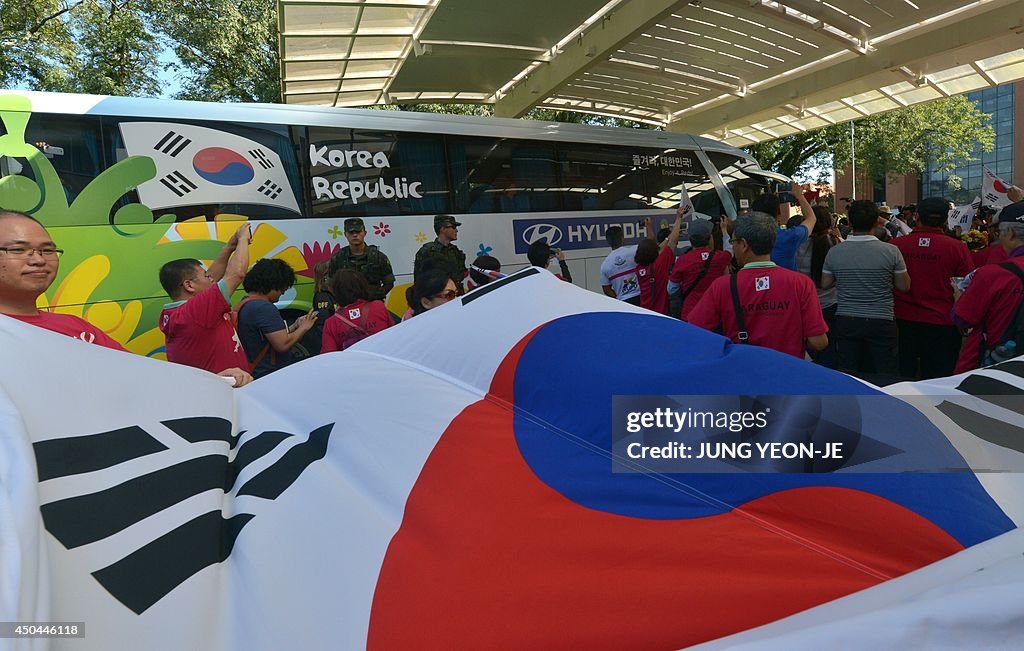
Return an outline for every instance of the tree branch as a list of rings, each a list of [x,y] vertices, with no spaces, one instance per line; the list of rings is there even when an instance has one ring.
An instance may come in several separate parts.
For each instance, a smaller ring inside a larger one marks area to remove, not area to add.
[[[66,6],[55,13],[40,20],[33,26],[27,30],[29,34],[34,35],[45,26],[49,22],[58,18],[62,15],[76,8],[88,0],[78,0],[78,1]]]

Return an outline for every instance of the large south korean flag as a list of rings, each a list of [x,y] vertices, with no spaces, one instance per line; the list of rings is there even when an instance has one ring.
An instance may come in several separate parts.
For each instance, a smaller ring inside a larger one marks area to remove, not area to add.
[[[245,649],[680,649],[703,643],[721,649],[854,649],[1023,649],[1022,475],[1024,363],[1012,362],[957,378],[899,386],[889,394],[849,377],[770,350],[732,344],[713,333],[577,288],[533,268],[492,283],[339,352],[304,360],[237,390],[202,371],[90,345],[0,317],[0,622],[85,622],[84,638],[59,640],[0,639],[0,649]],[[864,472],[699,474],[612,471],[612,396],[752,393],[769,397],[783,393],[842,396],[844,405],[868,397],[874,406],[856,414],[858,439],[878,454],[863,463]],[[901,460],[919,453],[941,461],[940,471],[907,472]],[[630,342],[659,342],[658,354],[635,354]]]
[[[145,122],[121,122],[120,129],[128,154],[152,157],[157,167],[157,178],[140,185],[138,191],[142,202],[151,208],[160,208],[213,203],[241,203],[269,205],[299,213],[300,209],[278,154],[258,142],[223,131],[179,123]]]

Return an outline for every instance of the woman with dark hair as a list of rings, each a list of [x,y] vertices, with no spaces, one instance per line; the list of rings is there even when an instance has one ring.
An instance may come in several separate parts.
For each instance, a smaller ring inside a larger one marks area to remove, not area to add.
[[[656,241],[652,218],[648,217],[645,221],[648,237],[639,242],[634,257],[637,276],[640,287],[640,306],[667,315],[669,310],[668,283],[670,273],[675,261],[675,250],[680,234],[683,210],[679,209],[672,227],[661,241]]]
[[[361,272],[346,268],[336,271],[331,280],[331,289],[340,306],[327,321],[324,327],[322,349],[324,353],[344,350],[357,342],[395,324],[383,301],[378,300],[370,301],[370,289],[366,279]]]
[[[410,308],[403,317],[404,321],[452,300],[458,296],[458,288],[445,271],[435,268],[429,268],[422,271],[417,277],[413,285],[408,288],[406,298]]]
[[[477,257],[470,267],[468,276],[467,287],[470,290],[474,288],[504,277],[500,272],[501,266],[499,261],[495,258],[491,256],[482,255]]]
[[[836,223],[835,217],[827,206],[816,205],[812,208],[816,217],[815,225],[809,238],[799,247],[797,255],[797,271],[810,277],[816,288],[824,319],[831,333],[838,305],[837,292],[835,285],[827,289],[821,289],[822,270],[825,258],[829,250],[843,240]],[[828,347],[814,355],[814,362],[833,369],[835,361],[834,339],[830,337]]]
[[[245,276],[242,284],[247,294],[234,308],[237,318],[237,333],[252,367],[251,372],[254,378],[262,377],[289,364],[293,359],[289,352],[315,324],[317,319],[316,312],[312,310],[289,325],[284,321],[274,303],[295,283],[295,272],[285,261],[277,259],[262,259],[257,261]]]

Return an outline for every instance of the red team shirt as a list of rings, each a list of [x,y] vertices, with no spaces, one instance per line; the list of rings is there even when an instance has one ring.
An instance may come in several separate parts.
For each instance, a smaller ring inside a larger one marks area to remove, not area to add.
[[[824,321],[815,287],[809,277],[778,266],[766,267],[746,267],[738,272],[738,293],[749,338],[748,343],[766,347],[803,359],[805,355],[805,339],[826,333],[828,329]],[[721,325],[723,334],[739,344],[738,329],[728,275],[714,280],[702,298],[689,314],[688,322],[711,331]]]
[[[385,305],[382,301],[374,301],[370,302],[360,299],[354,303],[338,309],[335,314],[328,318],[324,326],[321,352],[331,352],[344,350],[357,342],[394,324],[393,320]],[[359,331],[344,321],[345,319],[360,327]]]
[[[998,263],[1008,260],[1008,255],[1001,244],[997,243],[972,252],[972,256],[975,267],[980,267],[986,264]]]
[[[126,351],[122,345],[96,326],[78,317],[71,315],[40,311],[35,316],[7,315],[14,319],[86,342],[117,350]]]
[[[169,361],[217,373],[229,368],[249,369],[250,365],[231,319],[231,307],[224,293],[221,281],[186,301],[167,304],[160,317],[159,328],[165,335],[167,357]]]
[[[712,257],[709,247],[696,247],[679,256],[670,275],[670,280],[680,285],[680,293],[684,292],[692,284],[699,274],[707,258],[711,255],[711,261],[708,271],[697,285],[686,297],[682,305],[681,318],[686,321],[689,313],[697,304],[715,279],[723,275],[731,260],[731,253],[724,251],[715,251]]]
[[[950,311],[953,304],[951,277],[964,277],[975,267],[967,246],[963,242],[944,234],[943,229],[923,226],[915,228],[910,234],[889,241],[901,251],[911,279],[911,292],[893,291],[895,319],[940,325],[951,326]]]
[[[669,300],[667,292],[667,282],[675,259],[673,250],[666,245],[660,251],[655,261],[651,265],[635,267],[640,288],[640,306],[667,315],[669,310]]]
[[[979,367],[982,342],[981,320],[987,316],[985,326],[991,347],[1000,338],[1010,323],[1020,301],[1024,286],[1019,278],[1011,272],[996,265],[990,264],[977,270],[969,286],[955,305],[955,315],[967,324],[973,327],[961,349],[954,374],[965,372]],[[1024,256],[1015,256],[1008,260],[1024,270]]]

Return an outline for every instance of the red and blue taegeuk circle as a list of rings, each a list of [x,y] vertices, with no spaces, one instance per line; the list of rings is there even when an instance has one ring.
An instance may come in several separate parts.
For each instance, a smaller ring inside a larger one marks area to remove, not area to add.
[[[221,147],[208,147],[201,150],[194,155],[192,163],[194,169],[204,180],[220,185],[233,186],[246,184],[254,178],[255,174],[253,167],[243,156],[232,150]]]

